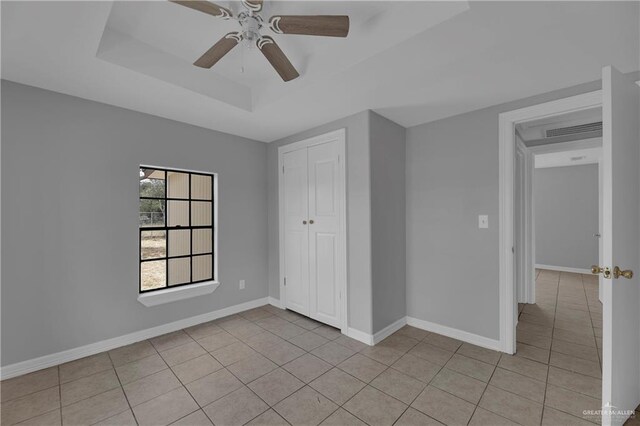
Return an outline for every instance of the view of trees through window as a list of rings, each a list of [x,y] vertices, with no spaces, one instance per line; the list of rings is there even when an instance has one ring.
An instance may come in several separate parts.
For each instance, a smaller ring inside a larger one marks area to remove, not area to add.
[[[140,291],[145,292],[175,286],[205,281],[213,279],[213,179],[213,175],[201,173],[164,169],[140,167],[140,200],[139,217],[140,239]]]

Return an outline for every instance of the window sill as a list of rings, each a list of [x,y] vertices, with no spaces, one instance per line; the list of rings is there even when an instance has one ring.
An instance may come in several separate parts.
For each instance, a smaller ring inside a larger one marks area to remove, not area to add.
[[[208,281],[191,285],[165,289],[148,293],[143,293],[138,296],[138,301],[148,307],[154,306],[203,295],[212,293],[221,283],[214,281]]]

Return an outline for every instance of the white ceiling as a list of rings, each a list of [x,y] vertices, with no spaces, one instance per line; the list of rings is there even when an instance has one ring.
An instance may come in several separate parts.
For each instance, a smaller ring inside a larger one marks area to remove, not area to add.
[[[296,14],[328,15],[343,14],[350,16],[350,36],[345,38],[276,35],[265,26],[261,33],[273,36],[303,77],[284,83],[258,49],[242,44],[234,49],[210,70],[194,67],[192,63],[228,32],[241,30],[236,20],[221,20],[194,10],[169,2],[131,1],[114,3],[96,56],[101,59],[182,87],[245,110],[258,112],[273,102],[287,97],[299,90],[333,76],[468,9],[467,3],[436,4],[425,2],[360,2],[311,1],[301,2],[267,1],[261,15],[266,22],[271,15]],[[239,2],[222,0],[221,4],[232,9],[235,13],[245,9]]]
[[[245,75],[238,73],[241,49],[224,59],[211,71],[196,70],[190,64],[232,24],[167,2],[2,2],[2,78],[268,142],[370,108],[406,127],[600,78],[601,67],[610,63],[625,73],[640,69],[639,2],[441,2],[280,2],[267,6],[273,13],[349,13],[352,18],[352,28],[348,39],[329,40],[300,36],[281,36],[276,39],[302,73],[301,78],[285,84],[281,81],[257,51],[245,52]]]

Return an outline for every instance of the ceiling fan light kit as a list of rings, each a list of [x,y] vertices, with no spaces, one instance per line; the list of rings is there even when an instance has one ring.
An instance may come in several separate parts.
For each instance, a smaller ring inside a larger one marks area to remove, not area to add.
[[[296,78],[300,75],[273,38],[267,35],[262,35],[261,30],[264,26],[264,21],[260,13],[263,7],[263,0],[242,0],[242,4],[247,9],[234,16],[231,10],[204,0],[168,0],[174,3],[226,20],[233,19],[238,21],[242,31],[227,33],[198,59],[193,64],[199,67],[211,68],[237,45],[243,41],[250,47],[254,43],[285,82]],[[268,28],[276,34],[306,35],[336,37],[347,37],[349,30],[349,17],[341,15],[277,15],[270,18],[268,22]]]

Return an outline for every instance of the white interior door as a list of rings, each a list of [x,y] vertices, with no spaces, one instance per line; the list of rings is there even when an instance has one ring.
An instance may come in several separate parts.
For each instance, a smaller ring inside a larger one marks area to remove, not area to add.
[[[286,285],[285,307],[304,315],[310,316],[309,303],[309,247],[308,218],[308,182],[307,149],[296,150],[283,154],[283,181],[284,249],[285,287]]]
[[[603,101],[603,257],[602,267],[612,268],[611,277],[603,282],[603,424],[623,424],[626,416],[621,411],[629,410],[631,414],[640,402],[640,319],[638,306],[640,301],[639,279],[640,271],[640,220],[639,187],[640,133],[639,129],[640,115],[640,87],[610,66],[603,69],[602,83]],[[632,280],[623,277],[613,278],[613,268],[617,266],[624,270],[632,270],[634,274]]]
[[[309,213],[309,257],[310,317],[335,327],[341,326],[339,256],[339,246],[341,187],[340,182],[338,142],[328,142],[308,148]]]

